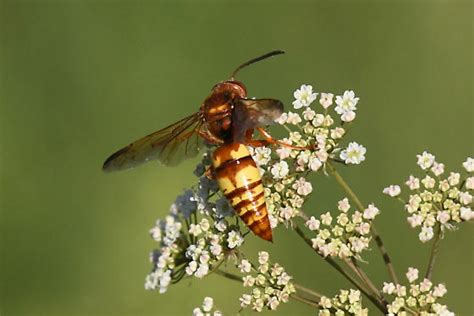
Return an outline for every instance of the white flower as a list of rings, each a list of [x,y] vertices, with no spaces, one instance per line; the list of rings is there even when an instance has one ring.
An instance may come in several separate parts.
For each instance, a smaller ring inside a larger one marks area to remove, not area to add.
[[[340,158],[344,160],[346,164],[360,164],[361,162],[365,160],[365,158],[366,148],[363,146],[355,142],[350,142],[346,150],[345,148],[340,154]]]
[[[408,217],[407,220],[411,227],[414,228],[421,225],[423,221],[423,217],[421,215],[417,214],[413,214],[413,215]]]
[[[459,200],[463,205],[467,205],[471,204],[472,200],[473,200],[472,195],[468,192],[460,192],[459,195]]]
[[[372,220],[380,213],[379,209],[373,204],[369,204],[369,205],[364,211],[363,216],[365,219]]]
[[[260,264],[263,264],[268,263],[269,257],[269,253],[265,251],[261,251],[259,252],[258,253],[258,260]]]
[[[228,235],[227,242],[230,249],[241,246],[244,240],[241,235],[237,232],[233,230],[228,233]]]
[[[283,146],[280,146],[280,147],[276,149],[276,152],[281,161],[289,157],[292,151],[291,148]],[[286,138],[281,141],[284,143],[291,145],[292,141]]]
[[[423,292],[427,292],[431,289],[432,283],[429,279],[425,278],[420,284],[420,291]]]
[[[461,207],[460,210],[460,215],[461,219],[466,220],[464,221],[468,221],[473,218],[474,218],[474,212],[470,209],[472,208],[466,207]]]
[[[335,111],[339,114],[343,114],[350,111],[355,111],[359,98],[355,97],[355,93],[351,90],[346,90],[341,98],[341,96],[336,96],[336,102],[337,106],[335,107]]]
[[[331,105],[332,105],[333,101],[334,94],[330,93],[321,93],[321,97],[319,101],[323,108],[326,109]]]
[[[255,283],[255,278],[250,275],[248,275],[243,277],[243,286],[246,287],[250,287],[254,285]]]
[[[425,170],[431,167],[435,161],[435,156],[431,154],[426,151],[425,151],[420,155],[419,153],[417,156],[418,160],[417,163],[420,167],[421,169]]]
[[[310,156],[308,164],[309,168],[313,171],[315,171],[319,170],[322,165],[322,163],[317,157],[311,156]]]
[[[463,162],[463,166],[466,170],[468,172],[473,172],[474,170],[474,159],[470,157],[469,156],[465,162]]]
[[[195,308],[193,311],[193,316],[204,316],[204,313],[199,309],[201,308]]]
[[[300,108],[309,106],[317,97],[317,93],[313,93],[313,88],[311,85],[307,85],[303,84],[301,87],[294,92],[294,97],[296,100],[292,103],[295,109],[300,109]]]
[[[254,160],[258,166],[266,165],[270,160],[271,158],[271,149],[267,147],[263,146],[264,147],[258,147],[254,149],[254,152],[253,156]]]
[[[288,118],[288,114],[284,112],[285,113],[282,113],[276,120],[275,118],[275,122],[282,125],[286,124]]]
[[[222,252],[222,246],[219,244],[217,243],[210,246],[211,253],[215,256],[217,256],[221,254]]]
[[[341,120],[345,122],[350,122],[354,120],[356,116],[356,113],[353,111],[346,111],[348,112],[344,112],[341,116]]]
[[[319,229],[320,225],[320,221],[318,220],[313,216],[311,216],[309,220],[305,221],[307,222],[305,223],[308,228],[313,231]]]
[[[474,190],[474,177],[469,177],[468,179],[467,177],[465,184],[467,189],[472,190]]]
[[[442,224],[444,224],[448,222],[450,218],[450,216],[449,211],[440,211],[439,213],[438,211],[437,217],[436,219]]]
[[[312,121],[314,118],[316,114],[316,112],[309,107],[307,107],[303,112],[303,118],[308,121]]]
[[[337,128],[332,129],[330,134],[331,138],[336,139],[338,139],[342,138],[345,133],[345,132],[344,128],[340,127],[335,127]]]
[[[245,307],[249,305],[250,305],[250,304],[252,300],[252,296],[248,294],[243,294],[241,298],[240,297],[241,307]]]
[[[267,306],[268,304],[268,307],[272,310],[276,310],[280,303],[277,297],[273,296],[268,300]]]
[[[440,176],[443,172],[444,174],[444,167],[445,167],[443,163],[438,163],[435,161],[432,166],[431,169],[431,170],[436,176]]]
[[[415,268],[411,267],[408,268],[408,273],[407,271],[406,276],[410,283],[412,283],[416,280],[418,279],[419,274],[419,270]]]
[[[410,175],[409,179],[404,183],[409,187],[410,190],[415,190],[420,188],[420,184],[419,179],[411,175]]]
[[[287,162],[285,161],[281,161],[276,163],[272,166],[271,171],[272,174],[275,179],[280,179],[285,177],[289,172],[289,167]]]
[[[443,297],[447,292],[447,290],[444,284],[438,284],[438,285],[434,287],[433,292],[433,296],[438,297]]]
[[[451,186],[455,186],[459,184],[460,180],[460,174],[458,173],[451,172],[448,178],[448,181]]]
[[[430,189],[434,188],[436,182],[434,178],[433,178],[428,175],[426,175],[421,181],[425,188]]]
[[[197,262],[195,261],[191,261],[186,268],[185,271],[188,275],[193,275],[194,273],[197,269]]]
[[[209,271],[209,267],[208,264],[204,263],[202,263],[196,271],[194,275],[198,278],[202,278],[207,275]]]
[[[383,193],[388,195],[392,197],[396,197],[397,196],[401,193],[401,189],[400,186],[396,185],[390,185],[390,186],[383,189]]]
[[[202,232],[200,225],[195,224],[191,224],[189,229],[189,233],[193,235],[193,236],[197,236],[201,234]]]
[[[213,299],[210,297],[205,297],[203,302],[202,309],[205,312],[210,312],[213,306]]]
[[[295,211],[292,207],[288,206],[284,207],[281,207],[280,209],[280,213],[279,215],[286,220],[289,220],[294,217],[296,212]]]
[[[391,283],[384,282],[383,290],[382,288],[383,293],[391,295],[395,290],[396,288],[394,284],[390,282]]]
[[[288,124],[296,125],[302,122],[302,120],[298,113],[288,112],[288,116],[287,121]]]
[[[328,213],[323,214],[320,216],[322,224],[327,226],[331,225],[332,220],[332,216],[331,216],[330,212],[326,212]]]
[[[251,269],[251,265],[249,261],[245,259],[243,259],[239,265],[238,267],[242,273],[250,273]]]
[[[342,212],[346,213],[350,208],[350,206],[349,202],[347,198],[343,198],[345,199],[338,201],[338,209]]]
[[[311,193],[313,189],[312,186],[312,184],[310,182],[306,181],[306,179],[302,177],[299,178],[299,179],[295,181],[292,187],[296,190],[299,195],[305,196]]]
[[[423,226],[420,233],[419,232],[419,237],[420,241],[425,242],[426,242],[432,239],[434,235],[433,228],[431,227]]]

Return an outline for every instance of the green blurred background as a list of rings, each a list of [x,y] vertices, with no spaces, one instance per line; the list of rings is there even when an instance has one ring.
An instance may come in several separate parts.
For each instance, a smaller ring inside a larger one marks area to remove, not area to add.
[[[471,1],[409,2],[291,2],[209,2],[13,1],[1,1],[1,114],[1,275],[0,314],[7,315],[187,315],[208,295],[213,296],[218,307],[228,314],[236,314],[242,287],[218,276],[182,281],[163,295],[143,290],[144,279],[150,268],[148,253],[155,245],[147,233],[156,219],[165,215],[174,197],[197,181],[192,174],[197,159],[171,169],[153,163],[129,172],[105,174],[100,170],[103,160],[120,146],[196,111],[214,83],[226,78],[239,63],[273,49],[284,49],[288,53],[245,70],[238,77],[247,84],[251,96],[279,98],[290,106],[293,90],[303,83],[312,84],[317,91],[341,92],[353,88],[360,97],[358,117],[350,137],[368,147],[366,163],[342,172],[364,201],[376,203],[384,213],[376,222],[401,277],[409,266],[426,267],[430,245],[418,243],[416,231],[409,229],[401,205],[380,193],[387,184],[403,182],[417,168],[415,154],[428,149],[451,170],[459,170],[467,155],[473,155],[473,5]],[[433,279],[447,284],[448,296],[444,301],[458,314],[473,314],[473,226],[465,223],[458,231],[445,234]],[[250,237],[245,245],[249,254],[266,248],[300,283],[331,295],[348,283],[307,248],[292,231],[281,228],[276,231],[274,245]],[[331,208],[343,194],[331,178],[315,177],[315,193],[306,210],[314,215]],[[370,276],[379,284],[388,279],[376,248],[368,256]],[[281,315],[315,314],[310,308],[295,301],[280,308]]]

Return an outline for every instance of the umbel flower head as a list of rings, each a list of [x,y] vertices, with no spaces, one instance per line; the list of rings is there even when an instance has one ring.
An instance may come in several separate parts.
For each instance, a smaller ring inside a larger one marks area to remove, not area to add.
[[[330,212],[323,213],[318,219],[312,216],[306,222],[306,226],[316,234],[316,237],[311,239],[314,249],[318,251],[322,256],[338,257],[342,259],[346,259],[352,257],[358,257],[362,251],[368,248],[371,238],[370,232],[372,222],[380,212],[373,204],[369,205],[362,213],[358,211],[350,212],[351,207],[346,197],[343,200],[339,201],[338,206],[339,213],[336,218],[333,218]]]
[[[288,302],[291,294],[295,293],[294,285],[291,282],[292,277],[286,273],[283,267],[276,263],[271,263],[269,259],[269,254],[264,251],[258,252],[258,266],[251,264],[248,260],[244,259],[239,264],[240,271],[246,275],[242,278],[244,287],[248,287],[252,290],[247,294],[243,294],[240,299],[242,309],[243,308],[249,307],[255,311],[260,312],[265,308],[272,310],[277,309],[280,304]]]
[[[352,91],[345,91],[342,96],[336,96],[336,102],[335,113],[331,113],[330,107],[333,103],[334,94],[313,92],[313,86],[304,84],[294,92],[295,100],[293,102],[294,110],[282,114],[276,121],[284,127],[289,134],[281,141],[298,149],[282,146],[274,148],[266,147],[251,148],[252,155],[258,166],[264,181],[265,189],[265,195],[269,211],[270,221],[273,229],[279,224],[291,225],[292,219],[298,216],[303,205],[314,189],[312,185],[307,179],[308,173],[326,170],[326,163],[331,160],[348,164],[359,164],[365,160],[366,148],[355,142],[350,142],[346,149],[340,146],[342,140],[350,123],[355,119],[356,106],[359,100]],[[319,105],[314,103],[320,94]]]
[[[391,298],[390,302],[387,307],[388,309],[389,315],[408,315],[412,314],[419,315],[433,315],[454,316],[454,313],[450,312],[445,304],[444,306],[437,301],[446,294],[447,290],[444,284],[439,284],[435,286],[433,284],[430,280],[425,278],[421,282],[416,283],[419,277],[419,273],[418,269],[409,267],[406,276],[409,282],[409,286],[405,286],[398,284],[384,282],[382,292]]]
[[[417,177],[410,175],[405,184],[410,192],[409,196],[405,198],[400,197],[401,189],[400,185],[391,185],[383,190],[384,193],[392,197],[397,198],[405,204],[405,208],[408,214],[408,222],[412,228],[420,227],[419,239],[424,243],[430,240],[435,236],[434,227],[438,225],[443,229],[454,229],[456,224],[474,219],[472,192],[474,188],[474,178],[472,174],[474,170],[474,159],[469,157],[462,165],[467,173],[463,174],[456,172],[445,173],[445,168],[444,164],[436,161],[434,155],[425,151],[421,154],[417,155],[418,165],[425,175],[421,177]]]
[[[321,308],[319,310],[319,315],[322,316],[338,315],[336,316],[351,315],[364,316],[368,315],[368,309],[362,307],[362,299],[360,291],[351,289],[349,290],[340,290],[339,294],[332,298],[324,297],[326,296],[321,297],[319,304]]]
[[[199,185],[195,188],[186,191],[175,200],[170,209],[170,214],[163,220],[158,220],[155,225],[150,231],[152,238],[158,243],[158,247],[150,256],[153,265],[152,272],[146,277],[145,288],[151,290],[157,290],[161,293],[165,292],[170,284],[178,282],[185,275],[202,278],[210,273],[214,267],[220,265],[227,255],[241,246],[244,240],[239,226],[228,222],[226,216],[234,215],[229,211],[229,206],[226,200],[218,196],[216,184],[200,174]]]

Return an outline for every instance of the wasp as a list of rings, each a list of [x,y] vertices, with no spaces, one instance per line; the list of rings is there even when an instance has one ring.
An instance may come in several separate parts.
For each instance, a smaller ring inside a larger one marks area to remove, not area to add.
[[[242,82],[235,80],[236,74],[242,69],[252,64],[285,52],[276,50],[248,61],[236,68],[229,79],[216,84],[212,89],[210,94],[200,106],[199,111],[171,125],[140,139],[117,151],[108,158],[103,165],[104,172],[128,169],[134,167],[150,160],[158,160],[169,166],[175,165],[184,159],[196,156],[205,142],[217,146],[212,155],[212,175],[216,180],[221,191],[233,207],[235,211],[251,231],[264,240],[272,241],[272,232],[265,200],[262,179],[256,164],[246,146],[263,146],[271,144],[278,144],[284,146],[291,146],[274,139],[264,128],[272,124],[283,112],[283,105],[281,101],[269,98],[261,99],[252,99],[247,97],[247,89]],[[264,138],[259,140],[253,139],[254,130],[258,130]]]

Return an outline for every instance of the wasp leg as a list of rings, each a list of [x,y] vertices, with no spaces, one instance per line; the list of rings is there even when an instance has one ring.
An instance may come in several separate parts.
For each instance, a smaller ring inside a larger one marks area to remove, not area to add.
[[[265,139],[261,141],[257,141],[259,142],[263,142],[264,141],[268,144],[274,144],[292,149],[299,150],[315,150],[316,146],[315,145],[301,146],[297,146],[288,144],[279,140],[275,139],[263,128],[260,127],[256,129],[260,132]],[[262,145],[260,146],[264,146],[266,145]]]
[[[208,142],[213,145],[219,145],[223,143],[224,142],[220,139],[207,132],[201,130],[197,133]]]
[[[216,179],[215,176],[214,168],[211,166],[209,167],[205,170],[204,175],[205,176],[209,179],[211,180],[215,180]]]

